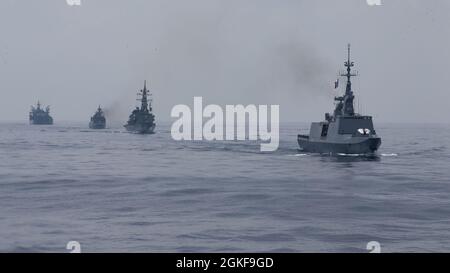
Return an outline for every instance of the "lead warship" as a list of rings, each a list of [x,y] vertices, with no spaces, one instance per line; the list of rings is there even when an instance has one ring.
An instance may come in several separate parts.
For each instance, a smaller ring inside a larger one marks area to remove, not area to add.
[[[346,72],[339,74],[343,77],[346,77],[347,81],[346,88],[344,96],[335,97],[336,105],[333,115],[325,113],[325,121],[312,123],[310,129],[310,135],[298,135],[298,143],[301,149],[306,152],[318,153],[341,154],[368,154],[376,152],[381,144],[381,138],[377,136],[376,132],[374,128],[371,116],[366,116],[355,113],[354,106],[354,94],[352,90],[351,78],[358,75],[351,70],[354,65],[350,57],[350,43],[348,46],[348,60],[345,62]],[[337,87],[339,81],[337,81],[335,87]]]
[[[105,129],[106,127],[106,119],[103,111],[100,106],[99,106],[96,113],[92,116],[89,124],[89,128],[92,129]]]
[[[50,115],[50,108],[48,105],[45,110],[41,108],[41,104],[40,104],[39,100],[36,107],[32,106],[31,105],[31,110],[29,114],[29,118],[30,124],[39,125],[52,125],[53,123],[53,119]]]
[[[152,111],[151,101],[148,100],[148,96],[150,96],[150,92],[146,86],[146,80],[144,83],[144,88],[137,94],[142,97],[137,100],[141,101],[141,108],[137,107],[132,112],[127,123],[124,127],[131,132],[143,134],[150,134],[154,133],[155,125],[156,127],[155,121],[155,117]]]

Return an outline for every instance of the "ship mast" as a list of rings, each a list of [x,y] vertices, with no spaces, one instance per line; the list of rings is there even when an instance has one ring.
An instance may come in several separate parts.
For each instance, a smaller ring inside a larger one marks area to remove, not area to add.
[[[355,114],[354,107],[353,103],[354,97],[352,89],[351,77],[353,77],[357,76],[357,73],[353,73],[350,69],[354,66],[354,62],[351,61],[351,46],[352,45],[348,44],[348,59],[344,64],[347,69],[347,73],[341,73],[341,76],[343,76],[347,77],[347,81],[346,90],[345,94],[343,98],[344,105],[343,110],[343,115],[346,116],[354,116]]]
[[[141,111],[148,111],[148,98],[149,90],[147,90],[146,85],[146,81],[144,81],[144,88],[145,89],[141,90],[142,95],[141,102]]]

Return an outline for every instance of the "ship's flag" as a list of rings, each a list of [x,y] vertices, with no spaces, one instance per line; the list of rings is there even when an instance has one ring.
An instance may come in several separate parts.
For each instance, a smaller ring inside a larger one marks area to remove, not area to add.
[[[336,90],[339,86],[339,79],[337,79],[334,84],[335,84],[335,88]]]

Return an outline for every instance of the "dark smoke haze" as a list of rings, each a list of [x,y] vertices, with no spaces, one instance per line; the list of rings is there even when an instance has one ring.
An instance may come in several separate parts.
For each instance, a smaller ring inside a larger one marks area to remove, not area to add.
[[[426,1],[416,0],[384,0],[381,7],[369,7],[364,0],[323,1],[309,0],[271,0],[153,0],[84,0],[81,7],[69,7],[64,0],[37,1],[33,0],[1,0],[0,5],[0,82],[0,120],[26,122],[30,104],[40,100],[45,105],[50,104],[56,122],[65,120],[88,121],[100,103],[104,107],[111,121],[124,123],[132,109],[137,105],[136,95],[146,79],[154,95],[154,108],[159,121],[170,121],[170,110],[176,104],[192,105],[194,96],[203,96],[206,104],[280,104],[282,121],[309,121],[322,119],[324,113],[332,110],[334,96],[339,94],[331,88],[338,71],[343,69],[348,41],[353,44],[353,56],[361,76],[355,83],[355,91],[364,113],[374,115],[377,122],[446,122],[450,115],[448,81],[450,57],[449,2],[445,0]]]

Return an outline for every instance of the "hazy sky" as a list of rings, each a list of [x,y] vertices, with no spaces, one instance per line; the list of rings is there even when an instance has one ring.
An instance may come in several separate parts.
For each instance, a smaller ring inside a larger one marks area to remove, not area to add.
[[[170,121],[170,110],[177,103],[192,105],[194,96],[203,96],[206,104],[280,104],[281,121],[316,121],[322,119],[324,113],[333,110],[333,96],[338,94],[331,86],[346,57],[346,44],[352,42],[353,54],[360,76],[355,82],[356,108],[375,117],[375,122],[447,122],[450,115],[450,0],[382,0],[383,6],[369,7],[364,0],[221,0],[82,0],[81,7],[69,7],[64,0],[0,0],[0,121],[27,121],[30,105],[38,100],[51,105],[55,121],[88,121],[99,103],[107,108],[116,120],[125,122],[130,110],[135,106],[136,93],[146,78],[154,95],[154,108],[159,121]]]

